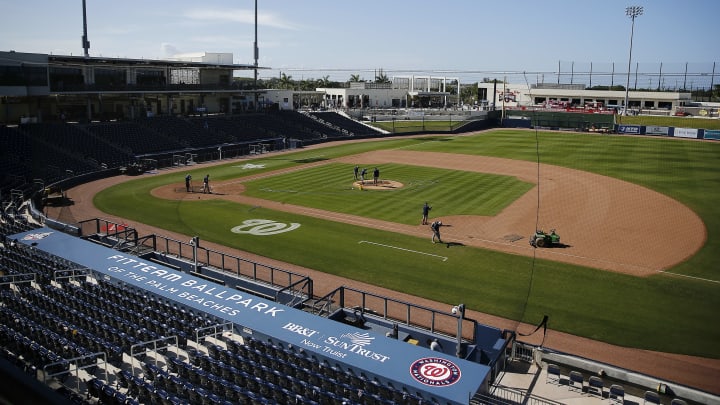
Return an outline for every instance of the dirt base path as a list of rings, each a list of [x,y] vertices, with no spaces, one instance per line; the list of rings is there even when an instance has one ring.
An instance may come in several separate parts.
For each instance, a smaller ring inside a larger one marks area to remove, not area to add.
[[[586,173],[543,165],[541,171],[541,221],[551,222],[571,246],[565,249],[544,249],[537,252],[540,257],[640,275],[648,275],[681,261],[703,244],[705,235],[702,223],[692,211],[665,196],[631,184]],[[720,360],[708,359],[620,347],[560,332],[549,330],[544,342],[544,347],[592,359],[714,393],[720,395]],[[443,217],[443,222],[455,224],[444,232],[444,237],[467,244],[527,255],[532,254],[526,238],[510,243],[505,236],[514,234],[526,236],[532,233],[537,197],[535,188],[496,217]],[[478,171],[518,176],[522,180],[537,184],[537,165],[500,159],[402,151],[378,151],[352,157],[352,162],[361,161],[365,164],[380,164],[390,162]],[[133,179],[124,175],[81,185],[66,192],[75,205],[48,209],[48,217],[71,223],[97,217],[130,224],[142,235],[155,233],[183,240],[190,237],[103,213],[94,207],[91,200],[96,193],[112,185]],[[316,293],[322,295],[342,285],[360,289],[434,308],[442,308],[448,304],[415,297],[357,281],[347,279],[210,243],[210,248],[308,275],[313,279]],[[430,236],[428,227],[398,224],[301,207],[288,207],[298,214],[311,215],[410,234]],[[690,240],[680,252],[668,253],[643,239],[652,235],[631,233],[637,227],[667,230],[666,226],[678,227]],[[212,184],[215,194],[192,194],[192,198],[224,198],[279,210],[282,204],[241,196],[242,184],[238,181]],[[533,326],[469,310],[468,316],[491,326],[527,333],[534,330]],[[603,232],[612,234],[618,229],[627,230],[630,248],[616,252],[617,244],[611,249],[597,249],[594,242]],[[181,181],[174,185],[154,190],[153,194],[163,198],[189,198]],[[522,340],[539,345],[542,337],[537,334]],[[621,221],[613,218],[623,213]],[[612,256],[607,256],[606,250],[611,250]]]

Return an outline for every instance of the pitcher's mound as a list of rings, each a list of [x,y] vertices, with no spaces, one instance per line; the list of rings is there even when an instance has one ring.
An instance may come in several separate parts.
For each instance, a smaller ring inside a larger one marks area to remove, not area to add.
[[[373,180],[365,180],[364,182],[358,181],[353,183],[353,189],[374,190],[392,190],[401,188],[405,185],[399,182],[391,180],[378,180],[377,184],[373,184]]]

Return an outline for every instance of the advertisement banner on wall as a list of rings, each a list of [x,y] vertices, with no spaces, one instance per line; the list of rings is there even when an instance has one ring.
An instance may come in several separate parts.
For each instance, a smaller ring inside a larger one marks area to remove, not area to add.
[[[687,138],[695,138],[695,140],[698,136],[698,129],[692,128],[675,128],[674,131],[674,136],[676,137]]]
[[[657,126],[646,126],[645,134],[648,135],[655,135],[668,136],[669,134],[669,127]]]
[[[619,125],[618,128],[618,133],[625,134],[638,134],[642,133],[640,131],[641,127],[636,125]]]
[[[704,139],[720,140],[720,130],[705,130],[704,133]]]

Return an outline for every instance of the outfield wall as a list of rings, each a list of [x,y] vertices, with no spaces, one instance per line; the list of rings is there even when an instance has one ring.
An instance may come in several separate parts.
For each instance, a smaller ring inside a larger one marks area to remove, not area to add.
[[[630,125],[619,124],[615,126],[615,132],[619,134],[634,135],[639,135],[660,136],[693,139],[697,139],[720,140],[720,130],[711,130],[691,128],[656,126]]]

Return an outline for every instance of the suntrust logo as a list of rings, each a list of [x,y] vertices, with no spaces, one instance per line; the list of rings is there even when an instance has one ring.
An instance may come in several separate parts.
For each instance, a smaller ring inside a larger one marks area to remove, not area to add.
[[[384,362],[390,358],[389,356],[374,351],[366,348],[366,346],[370,346],[375,338],[366,333],[356,332],[342,334],[340,337],[332,336],[327,337],[323,342],[328,345],[324,351],[339,357],[337,352],[349,352],[375,361]]]
[[[451,361],[441,358],[435,357],[419,359],[412,363],[409,370],[412,377],[420,383],[430,386],[450,386],[460,380],[461,376],[461,372],[459,367]]]

